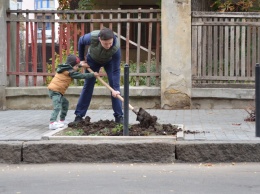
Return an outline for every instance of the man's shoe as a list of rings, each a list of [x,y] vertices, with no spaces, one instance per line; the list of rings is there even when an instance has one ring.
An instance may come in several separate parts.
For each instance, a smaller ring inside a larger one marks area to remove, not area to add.
[[[54,130],[60,128],[64,126],[64,124],[62,123],[56,122],[51,123],[49,124],[49,128],[50,130]]]
[[[74,122],[79,122],[83,120],[84,119],[80,116],[78,114],[75,118]]]
[[[119,124],[123,124],[124,122],[124,117],[122,116],[118,116],[120,117],[115,117],[115,122]]]

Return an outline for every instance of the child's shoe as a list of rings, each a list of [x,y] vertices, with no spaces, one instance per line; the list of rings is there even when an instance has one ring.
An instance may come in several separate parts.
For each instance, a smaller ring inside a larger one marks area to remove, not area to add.
[[[53,122],[49,124],[49,129],[52,130],[54,130],[62,127],[65,125],[62,123],[57,122]]]
[[[66,120],[60,120],[59,123],[61,123],[65,125],[68,125],[70,122],[69,121],[65,119]]]

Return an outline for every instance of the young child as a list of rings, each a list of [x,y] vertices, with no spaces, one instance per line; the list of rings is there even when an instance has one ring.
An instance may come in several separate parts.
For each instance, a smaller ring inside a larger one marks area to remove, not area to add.
[[[66,64],[59,64],[56,70],[56,73],[50,84],[48,86],[49,92],[49,96],[52,100],[53,106],[53,111],[51,115],[49,127],[49,129],[54,130],[58,128],[62,127],[66,124],[68,124],[69,123],[65,121],[65,118],[67,114],[69,105],[69,101],[64,97],[64,95],[67,89],[72,81],[72,79],[88,79],[93,77],[97,77],[99,75],[97,72],[91,73],[80,73],[77,71],[79,67],[80,59],[74,55],[71,54],[67,56]],[[60,114],[60,119],[57,123],[57,119],[59,112]],[[81,66],[83,67],[88,67],[88,65],[86,66],[86,64],[82,63]]]

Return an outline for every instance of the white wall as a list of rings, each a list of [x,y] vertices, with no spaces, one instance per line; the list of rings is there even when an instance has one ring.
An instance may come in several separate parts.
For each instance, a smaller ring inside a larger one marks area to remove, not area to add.
[[[34,0],[23,0],[22,7],[23,10],[27,10],[26,9],[30,10],[34,10]],[[55,24],[55,42],[58,42],[58,24]],[[55,7],[48,10],[57,10],[58,6],[59,6],[58,1],[59,0],[54,0]],[[51,30],[47,30],[45,31],[46,35],[46,38],[50,36],[51,36]],[[33,19],[35,18],[34,14],[29,14],[29,19]],[[29,43],[31,43],[31,34],[30,36],[31,31],[29,31]],[[37,43],[42,43],[42,41],[43,40],[39,39],[38,38]],[[38,30],[38,36],[42,35],[41,34],[41,30]],[[46,43],[51,43],[51,40],[46,40]],[[58,17],[59,16],[55,15],[55,19],[58,19]]]

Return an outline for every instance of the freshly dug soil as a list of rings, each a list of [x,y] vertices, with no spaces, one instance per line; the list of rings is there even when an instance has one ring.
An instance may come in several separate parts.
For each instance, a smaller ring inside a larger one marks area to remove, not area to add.
[[[123,136],[123,125],[120,125],[116,123],[112,120],[101,120],[97,122],[90,122],[91,118],[87,115],[86,118],[78,123],[72,122],[68,124],[68,128],[64,130],[66,131],[75,130],[79,130],[81,131],[80,136]],[[182,129],[175,125],[167,124],[160,124],[156,122],[152,122],[150,126],[143,126],[143,122],[141,126],[141,124],[137,124],[129,125],[129,136],[146,136],[167,135],[173,135],[173,136],[177,134],[177,132],[182,131]]]

